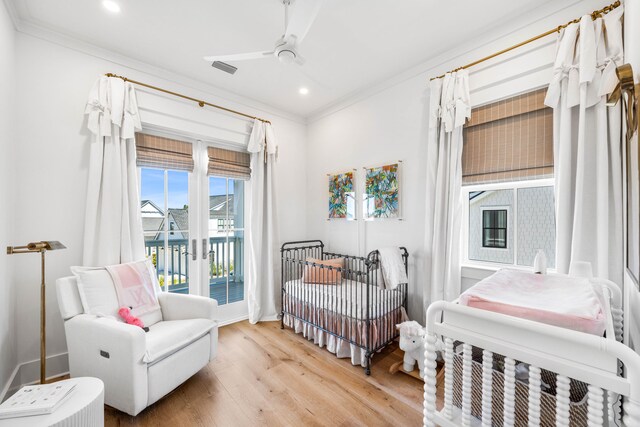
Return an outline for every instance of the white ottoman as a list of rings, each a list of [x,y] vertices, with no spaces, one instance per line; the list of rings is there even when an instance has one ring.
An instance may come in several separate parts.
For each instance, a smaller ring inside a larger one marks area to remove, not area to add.
[[[62,405],[51,414],[28,417],[23,417],[0,420],[0,427],[42,427],[46,426],[65,427],[104,427],[104,384],[100,379],[91,377],[80,377],[62,381],[60,382],[73,382],[77,385],[71,394],[62,404]]]

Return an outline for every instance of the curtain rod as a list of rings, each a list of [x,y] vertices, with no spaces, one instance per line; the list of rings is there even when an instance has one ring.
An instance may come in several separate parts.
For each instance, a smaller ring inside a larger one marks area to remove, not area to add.
[[[453,72],[469,68],[520,47],[537,40],[557,32],[574,23],[579,23],[581,18],[578,18],[571,21],[529,39],[497,52],[463,66],[450,71]],[[608,13],[621,5],[621,2],[618,0],[613,3],[599,10],[594,11],[590,14],[593,20],[594,20]],[[446,73],[439,76],[431,78],[430,80],[438,79],[443,77],[448,73]]]
[[[252,119],[256,119],[265,123],[272,123],[268,120],[247,114],[228,108],[218,105],[210,103],[191,97],[155,86],[130,79],[129,78],[112,73],[106,73],[105,76],[109,77],[118,78],[131,83],[165,93],[191,101],[195,102],[201,107],[208,106],[241,116]]]

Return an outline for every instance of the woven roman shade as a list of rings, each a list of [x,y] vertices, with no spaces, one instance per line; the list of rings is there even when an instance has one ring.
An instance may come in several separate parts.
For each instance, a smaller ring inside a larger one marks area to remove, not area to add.
[[[192,172],[194,168],[194,164],[192,152],[192,144],[186,142],[140,133],[136,133],[136,142],[137,166],[176,170],[182,170]]]
[[[250,158],[250,153],[234,151],[215,147],[208,147],[208,155],[209,159],[208,168],[208,175],[212,175],[245,180],[249,180],[251,175]]]
[[[474,109],[464,129],[464,145],[462,157],[463,185],[496,182],[502,182],[544,178],[553,176],[554,167],[553,152],[553,110],[543,104],[547,89],[541,89]]]

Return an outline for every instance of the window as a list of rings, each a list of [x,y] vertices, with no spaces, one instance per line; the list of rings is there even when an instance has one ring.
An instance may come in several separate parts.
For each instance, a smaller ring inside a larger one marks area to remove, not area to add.
[[[166,291],[180,293],[189,293],[188,241],[189,237],[188,206],[188,178],[189,172],[183,171],[142,167],[140,171],[141,203],[141,212],[145,244],[146,255],[150,258],[156,270],[161,287]]]
[[[244,202],[244,180],[215,176],[209,176],[209,282],[210,296],[216,299],[220,305],[244,301]]]
[[[140,175],[141,214],[145,243],[146,255],[151,259],[156,271],[160,285],[166,292],[189,293],[188,241],[190,232],[188,211],[189,195],[189,177],[194,168],[192,144],[186,142],[143,133],[136,133],[136,161]]]
[[[467,263],[491,263],[524,266],[532,266],[537,250],[541,249],[545,252],[550,269],[555,267],[555,208],[553,179],[546,179],[508,183],[486,184],[463,187],[463,197],[468,201],[465,207],[464,238]]]
[[[230,229],[234,228],[234,222],[233,218],[226,219],[220,218],[218,218],[218,221],[217,226],[218,230],[224,230],[228,228]]]
[[[482,210],[483,219],[482,236],[483,247],[488,248],[507,248],[507,209],[496,209],[488,208]]]
[[[463,197],[466,202],[464,228],[464,250],[466,263],[532,266],[538,248],[546,253],[549,268],[555,267],[555,206],[553,180],[553,113],[543,102],[546,90],[542,89],[473,109],[471,118],[464,128],[464,145],[462,157],[463,187]]]

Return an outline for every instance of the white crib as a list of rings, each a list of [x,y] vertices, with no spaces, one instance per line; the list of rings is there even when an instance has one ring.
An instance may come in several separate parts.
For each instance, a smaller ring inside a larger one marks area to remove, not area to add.
[[[606,309],[609,313],[606,338],[443,301],[433,303],[427,310],[427,338],[425,342],[425,363],[424,426],[491,426],[496,423],[492,413],[496,399],[492,396],[494,372],[494,355],[504,356],[504,384],[500,391],[503,395],[500,423],[509,427],[520,427],[521,422],[516,422],[516,409],[526,411],[528,426],[540,426],[543,414],[548,420],[549,414],[541,413],[541,369],[557,374],[555,425],[560,426],[576,425],[575,420],[570,420],[570,389],[572,380],[588,384],[586,425],[590,427],[607,425],[633,427],[640,426],[640,355],[621,343],[622,327],[621,295],[618,287],[610,282],[602,281]],[[528,395],[525,403],[520,398],[518,409],[515,394],[516,385],[515,370],[516,360],[529,365]],[[454,356],[454,341],[462,348],[462,377],[460,407],[454,405]],[[436,360],[438,351],[442,352],[445,363],[443,409],[438,411],[436,405]],[[472,381],[472,348],[482,349],[482,379],[480,383]],[[472,394],[476,397],[481,393],[481,414],[477,417],[472,416]]]

